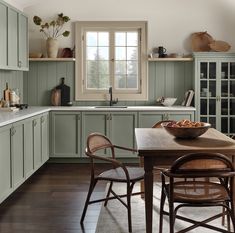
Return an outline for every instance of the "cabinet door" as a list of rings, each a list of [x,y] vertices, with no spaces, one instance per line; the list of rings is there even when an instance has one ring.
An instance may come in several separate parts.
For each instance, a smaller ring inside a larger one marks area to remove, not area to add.
[[[188,119],[189,120],[194,121],[194,112],[170,112],[166,114],[167,118],[167,119],[172,120],[179,121],[184,119]]]
[[[34,163],[34,170],[36,170],[42,165],[41,150],[41,130],[40,121],[40,117],[37,117],[32,120],[33,125],[33,145]]]
[[[42,157],[42,161],[43,163],[47,161],[49,158],[49,130],[48,123],[49,125],[48,117],[49,115],[47,114],[45,114],[41,116],[41,147]]]
[[[138,124],[140,128],[150,128],[156,123],[163,120],[163,115],[162,113],[150,112],[139,112],[139,124]]]
[[[25,70],[27,71],[29,66],[28,65],[28,18],[25,16],[21,14],[19,14],[19,27],[18,25],[19,31],[18,30],[19,35],[18,50],[19,56],[18,61],[18,65],[21,70]]]
[[[14,189],[18,187],[21,183],[22,184],[25,178],[24,173],[24,134],[23,126],[22,122],[18,122],[20,123],[15,123],[11,129],[11,147],[13,170],[12,168],[13,185]]]
[[[14,9],[8,8],[8,67],[13,69],[17,68],[18,70],[18,13]]]
[[[33,140],[33,126],[32,119],[24,121],[24,169],[25,177],[28,178],[34,171],[34,164]]]
[[[80,144],[80,113],[53,112],[52,115],[52,126],[51,143],[52,141],[51,156],[54,157],[78,157],[80,150],[79,148]]]
[[[105,112],[84,112],[82,116],[82,149],[81,154],[82,156],[86,156],[84,152],[86,147],[86,141],[89,134],[96,132],[109,136],[108,133],[108,126],[110,114],[109,114]],[[102,154],[107,152],[103,150]]]
[[[0,202],[4,200],[11,192],[13,188],[12,186],[11,167],[12,167],[11,160],[11,145],[10,140],[11,142],[10,130],[11,126],[5,126],[0,128],[0,146],[1,150],[0,157],[0,169],[1,173],[0,180]]]
[[[135,148],[135,129],[137,126],[137,113],[129,112],[114,112],[110,114],[110,123],[109,136],[113,144],[114,144],[130,148]],[[133,152],[129,152],[122,150],[116,150],[116,157],[125,157],[130,156],[128,157],[133,157],[134,153]]]
[[[0,68],[5,68],[7,65],[7,7],[4,5],[0,3],[0,33],[0,49],[1,53],[0,60]]]

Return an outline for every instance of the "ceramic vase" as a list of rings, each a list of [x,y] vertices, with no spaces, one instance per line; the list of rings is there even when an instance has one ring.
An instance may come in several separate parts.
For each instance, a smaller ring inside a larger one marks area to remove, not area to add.
[[[49,37],[46,42],[46,44],[47,54],[48,58],[57,58],[58,50],[58,40],[53,38]]]

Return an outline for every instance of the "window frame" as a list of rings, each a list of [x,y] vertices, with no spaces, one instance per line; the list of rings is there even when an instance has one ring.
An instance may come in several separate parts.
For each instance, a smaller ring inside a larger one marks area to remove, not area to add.
[[[75,100],[108,100],[108,90],[87,90],[85,84],[86,86],[86,79],[85,75],[86,63],[85,57],[86,51],[84,51],[86,47],[84,44],[85,33],[91,29],[91,31],[95,31],[95,29],[98,31],[113,31],[115,32],[120,31],[139,30],[140,39],[140,45],[138,46],[139,52],[139,77],[138,81],[139,89],[138,91],[134,90],[117,90],[113,88],[113,93],[114,97],[124,101],[148,100],[148,72],[147,39],[147,21],[79,21],[75,23],[75,37],[76,41],[75,45],[76,51],[76,66],[75,70],[76,74],[75,83]],[[111,63],[112,57],[109,62]]]

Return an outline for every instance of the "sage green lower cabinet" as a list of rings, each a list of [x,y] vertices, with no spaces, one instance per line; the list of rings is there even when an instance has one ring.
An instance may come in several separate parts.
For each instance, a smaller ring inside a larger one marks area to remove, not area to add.
[[[50,157],[61,157],[65,158],[72,157],[77,157],[80,155],[81,135],[81,113],[79,112],[63,112],[57,111],[59,112],[52,112],[51,115],[51,148]]]
[[[41,147],[42,163],[45,163],[49,158],[49,114],[47,113],[45,114],[43,114],[40,119],[41,123]]]
[[[122,146],[131,148],[135,148],[135,129],[137,126],[137,113],[135,112],[114,112],[110,114],[109,127],[109,137],[114,144]],[[135,153],[122,150],[116,150],[116,157],[134,157]]]
[[[40,118],[38,115],[36,118],[35,116],[32,122],[33,124],[33,145],[34,163],[34,170],[38,169],[42,164],[41,151],[41,133]]]
[[[34,173],[34,158],[33,139],[33,121],[30,117],[30,119],[26,120],[23,121],[24,129],[24,169],[25,177],[27,178]]]
[[[0,180],[0,202],[2,202],[13,190],[11,172],[11,166],[12,168],[11,161],[12,163],[11,154],[11,140],[10,142],[11,134],[11,125],[6,125],[8,126],[1,127],[0,130],[0,146],[1,150],[0,157],[0,169],[1,173]]]
[[[156,122],[164,120],[172,120],[179,121],[183,119],[188,119],[192,121],[194,120],[194,111],[190,111],[186,112],[185,111],[181,112],[177,112],[175,111],[173,112],[169,112],[165,113],[159,112],[139,112],[139,127],[142,128],[148,128],[153,126]]]
[[[24,173],[24,131],[22,122],[17,122],[12,125],[11,132],[11,146],[12,166],[12,175],[13,185],[14,189],[24,182],[25,178]]]
[[[134,148],[135,144],[135,139],[134,130],[137,125],[137,112],[100,112],[83,112],[82,119],[82,143],[83,147],[82,152],[82,156],[85,156],[84,153],[86,145],[86,141],[89,134],[96,132],[103,134],[110,138],[113,143],[122,146],[127,147]],[[134,155],[130,152],[125,152],[118,150],[116,154],[117,157],[129,157]],[[108,154],[107,150],[103,152]]]

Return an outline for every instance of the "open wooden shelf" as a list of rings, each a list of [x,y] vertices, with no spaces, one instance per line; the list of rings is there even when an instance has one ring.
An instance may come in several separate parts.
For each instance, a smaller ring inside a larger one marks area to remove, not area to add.
[[[179,58],[148,58],[148,61],[157,61],[155,62],[160,61],[193,61],[193,58],[191,57],[181,57]]]
[[[77,59],[73,58],[29,58],[29,61],[74,61]]]

